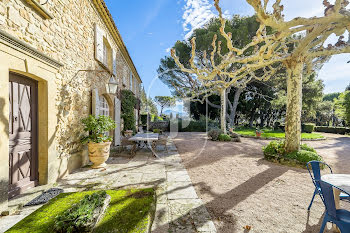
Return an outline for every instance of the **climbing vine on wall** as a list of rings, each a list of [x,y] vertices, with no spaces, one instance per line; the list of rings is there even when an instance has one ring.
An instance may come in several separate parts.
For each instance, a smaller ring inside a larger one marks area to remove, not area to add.
[[[124,131],[127,130],[135,130],[135,116],[134,111],[137,101],[137,100],[132,91],[128,90],[122,90],[121,93],[121,104],[122,114],[121,116],[124,121]]]

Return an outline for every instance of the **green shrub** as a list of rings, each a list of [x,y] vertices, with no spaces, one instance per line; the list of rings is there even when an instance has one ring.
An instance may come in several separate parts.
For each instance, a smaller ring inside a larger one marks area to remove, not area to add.
[[[306,150],[299,150],[285,155],[285,158],[292,160],[296,160],[296,162],[302,165],[305,165],[310,161],[314,160],[319,161],[323,161],[322,157],[319,155],[317,153]]]
[[[123,118],[124,122],[124,131],[127,130],[131,130],[135,131],[135,126],[136,126],[134,110],[137,102],[137,100],[132,91],[128,90],[122,90],[121,93],[121,105],[122,113],[121,117]]]
[[[94,210],[99,207],[103,206],[104,201],[107,195],[105,191],[100,191],[90,195],[86,195],[81,201],[76,204],[71,208],[65,211],[59,215],[55,218],[54,228],[56,232],[69,232],[67,233],[76,232],[89,232],[90,228],[90,224],[92,223]]]
[[[316,126],[315,129],[315,131],[320,132],[328,133],[341,134],[349,134],[350,132],[350,128],[344,127],[337,127],[321,126]]]
[[[140,116],[141,124],[143,125],[147,125],[147,114],[141,114]]]
[[[218,138],[219,141],[231,141],[231,137],[229,135],[225,134],[220,134]]]
[[[112,141],[112,137],[106,135],[106,132],[116,128],[116,124],[115,123],[109,116],[102,115],[96,116],[90,115],[86,118],[82,119],[82,123],[84,124],[84,131],[89,133],[89,135],[81,138],[81,142],[83,143],[87,143],[91,142],[98,143]]]
[[[302,144],[300,147],[301,150],[304,150],[316,153],[316,150],[314,148],[310,147],[306,144]]]
[[[159,129],[153,129],[153,133],[157,133],[160,134],[161,132],[161,130]]]
[[[285,153],[285,142],[284,140],[281,140],[277,141],[271,141],[267,146],[263,147],[263,151],[264,155],[267,160],[275,159],[279,157],[279,155],[284,155]]]
[[[311,133],[314,132],[315,126],[315,124],[311,123],[306,123],[302,125],[302,128],[303,132],[307,133]]]
[[[299,151],[292,152],[287,154],[285,150],[285,143],[284,139],[279,141],[271,141],[267,146],[263,147],[263,151],[265,159],[275,162],[283,163],[296,164],[300,165],[305,166],[307,162],[314,160],[321,161],[323,161],[322,157],[316,153],[315,149],[312,148],[305,144],[301,145],[301,147]]]
[[[220,135],[224,132],[220,129],[213,129],[208,132],[208,137],[212,139],[210,140],[217,141],[219,137],[219,135]]]

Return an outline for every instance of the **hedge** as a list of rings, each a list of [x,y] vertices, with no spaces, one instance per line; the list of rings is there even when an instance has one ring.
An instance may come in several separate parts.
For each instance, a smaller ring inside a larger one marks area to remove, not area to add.
[[[320,132],[328,133],[341,134],[350,134],[350,128],[344,127],[337,127],[321,126],[316,126],[315,129],[315,131]]]
[[[313,132],[315,128],[315,124],[313,123],[305,123],[303,124],[302,125],[302,131],[306,133],[311,133]]]

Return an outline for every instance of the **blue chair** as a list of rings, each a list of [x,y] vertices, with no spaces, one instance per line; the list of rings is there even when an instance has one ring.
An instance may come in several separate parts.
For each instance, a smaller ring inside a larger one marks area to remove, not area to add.
[[[350,231],[350,212],[344,209],[336,209],[335,204],[333,191],[333,187],[338,188],[339,190],[339,188],[321,180],[319,182],[322,193],[321,197],[326,208],[325,216],[324,217],[320,231],[320,233],[323,233],[327,222],[332,222],[334,225],[335,223],[342,233],[349,233]],[[343,193],[344,191],[340,189]]]
[[[312,179],[313,184],[314,182],[315,190],[312,199],[308,208],[308,212],[310,210],[316,194],[319,194],[321,197],[322,199],[322,194],[319,182],[321,179],[321,174],[320,170],[321,164],[329,168],[331,174],[333,172],[330,166],[327,164],[323,162],[317,161],[311,161],[306,164],[309,173]],[[349,195],[342,193],[341,192],[340,198],[341,200],[346,199],[350,200]],[[311,167],[311,171],[310,169]]]

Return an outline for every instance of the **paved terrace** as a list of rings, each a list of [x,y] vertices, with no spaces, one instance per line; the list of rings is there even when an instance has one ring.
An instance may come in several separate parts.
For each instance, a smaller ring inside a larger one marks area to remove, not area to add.
[[[13,199],[9,203],[11,210],[11,216],[0,217],[0,231],[2,233],[41,206],[29,207],[22,207],[22,206],[48,188],[53,187],[63,188],[65,192],[72,192],[96,189],[120,189],[135,188],[154,187],[157,195],[156,214],[152,228],[152,232],[162,233],[166,232],[179,233],[203,232],[210,233],[216,232],[215,227],[204,205],[197,195],[190,178],[184,166],[175,146],[171,140],[168,143],[169,152],[167,153],[163,150],[159,150],[158,156],[161,158],[154,158],[148,150],[140,150],[132,159],[126,152],[109,158],[107,168],[103,170],[95,170],[88,168],[82,168],[71,174],[65,177],[56,184],[36,187]]]

